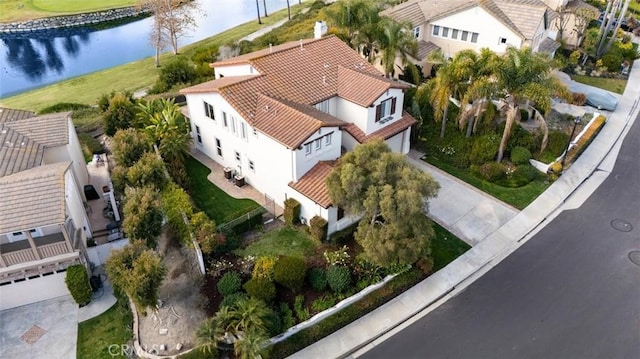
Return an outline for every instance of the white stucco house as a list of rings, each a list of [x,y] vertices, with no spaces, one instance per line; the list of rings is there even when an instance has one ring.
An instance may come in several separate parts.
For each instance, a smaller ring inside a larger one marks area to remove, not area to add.
[[[64,282],[66,268],[73,264],[82,263],[86,265],[86,239],[91,236],[91,229],[85,208],[84,187],[88,182],[88,173],[77,135],[68,113],[32,117],[28,112],[0,108],[0,310],[61,296],[69,293]]]
[[[509,45],[518,48],[529,47],[535,52],[545,52],[552,55],[560,45],[557,26],[558,16],[557,10],[564,6],[571,10],[565,21],[570,20],[563,35],[564,41],[577,41],[574,16],[573,20],[568,19],[578,8],[591,7],[579,0],[410,0],[382,11],[381,15],[390,17],[396,20],[409,22],[413,27],[413,33],[419,43],[415,61],[418,65],[426,65],[430,54],[439,49],[447,57],[452,57],[461,50],[470,49],[478,51],[483,48],[487,48],[497,53],[503,53]]]
[[[417,121],[402,109],[406,85],[387,79],[356,52],[334,36],[319,38],[291,42],[214,63],[215,80],[190,87],[182,90],[186,97],[194,142],[197,149],[224,167],[232,169],[254,188],[272,198],[281,206],[287,198],[294,198],[301,203],[301,221],[306,222],[316,214],[329,221],[329,234],[352,224],[354,219],[345,217],[343,211],[333,206],[327,192],[324,180],[341,154],[372,138],[383,138],[394,152],[408,153],[411,127]]]

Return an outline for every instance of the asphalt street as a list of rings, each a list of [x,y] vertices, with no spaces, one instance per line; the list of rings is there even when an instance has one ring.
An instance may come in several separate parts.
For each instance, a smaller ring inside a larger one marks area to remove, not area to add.
[[[520,248],[458,295],[395,335],[364,354],[364,358],[640,358],[640,266],[631,262],[630,253],[640,249],[640,122],[635,121],[624,141],[612,172],[601,186],[577,209],[563,212]]]

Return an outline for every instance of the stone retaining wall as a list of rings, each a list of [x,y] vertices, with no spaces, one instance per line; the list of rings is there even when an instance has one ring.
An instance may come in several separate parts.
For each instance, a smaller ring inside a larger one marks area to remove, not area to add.
[[[0,23],[0,34],[14,34],[34,32],[73,27],[87,26],[127,18],[140,16],[148,14],[148,11],[137,7],[127,7],[125,8],[114,9],[96,12],[72,15],[58,16],[32,20],[22,22],[4,23]]]

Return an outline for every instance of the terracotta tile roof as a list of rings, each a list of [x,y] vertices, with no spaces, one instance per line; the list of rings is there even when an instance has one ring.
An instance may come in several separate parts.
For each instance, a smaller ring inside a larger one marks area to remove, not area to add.
[[[38,166],[42,163],[44,152],[44,146],[30,138],[10,128],[4,124],[0,124],[0,177],[6,176]]]
[[[347,125],[344,121],[318,110],[311,106],[297,103],[284,99],[271,97],[261,94],[258,97],[256,114],[253,120],[252,125],[268,136],[285,145],[287,148],[294,149],[298,147],[308,138],[321,127],[335,127]]]
[[[386,91],[390,88],[409,88],[406,85],[392,82],[385,78],[367,73],[348,69],[342,66],[338,66],[337,76],[338,80],[337,87],[337,95],[363,107],[369,107]]]
[[[282,51],[298,46],[300,46],[300,41],[303,45],[316,40],[314,39],[302,39],[304,40],[293,41],[263,49],[231,58],[215,62],[210,65],[212,67],[224,66],[242,64],[250,63],[250,61],[258,58],[264,56]]]
[[[72,162],[62,162],[37,167],[14,174],[0,178],[0,198],[2,198],[2,211],[0,211],[0,233],[5,233],[65,222],[65,186],[64,175]]]
[[[375,138],[380,138],[385,140],[403,131],[409,127],[417,123],[417,120],[411,116],[408,112],[404,111],[402,118],[390,124],[379,130],[367,135],[355,124],[350,124],[344,127],[345,131],[351,135],[354,139],[360,143],[363,143]]]
[[[3,123],[33,117],[35,116],[35,113],[30,111],[21,110],[8,108],[4,108],[0,107],[0,123]]]
[[[231,76],[223,77],[219,79],[213,80],[196,85],[180,90],[180,93],[190,94],[193,93],[208,93],[219,92],[220,89],[226,86],[241,82],[250,79],[260,75],[247,75],[245,76]]]
[[[343,42],[333,35],[321,38],[303,41],[301,47],[299,42],[293,42],[276,47],[270,52],[263,51],[241,56],[243,62],[249,62],[260,74],[235,81],[222,79],[213,81],[231,81],[197,85],[183,90],[182,93],[217,92],[251,125],[268,132],[270,136],[289,147],[295,147],[308,136],[310,128],[319,128],[319,123],[330,123],[338,119],[327,120],[325,114],[309,107],[330,98],[341,95],[347,100],[368,106],[389,88],[405,88],[405,85],[385,78],[379,71]],[[286,111],[287,116],[266,115],[260,112],[264,101],[275,101],[280,111]],[[232,58],[223,62],[214,63],[214,66],[236,63]],[[296,126],[295,130],[301,133],[293,135],[288,127],[293,124]],[[310,120],[312,116],[316,122]]]
[[[331,206],[331,201],[325,181],[326,178],[333,168],[335,161],[320,161],[300,179],[296,182],[290,182],[289,186],[321,206],[324,208]]]
[[[14,130],[47,147],[63,145],[69,143],[69,112],[64,113],[58,113],[39,116],[5,123],[6,126]]]

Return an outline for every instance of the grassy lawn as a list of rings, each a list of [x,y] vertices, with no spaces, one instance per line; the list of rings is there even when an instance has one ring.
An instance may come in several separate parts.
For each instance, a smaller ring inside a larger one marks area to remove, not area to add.
[[[244,249],[236,250],[235,254],[242,256],[250,255],[257,256],[275,256],[284,255],[300,257],[305,257],[314,253],[314,250],[319,244],[312,240],[309,235],[293,227],[286,227],[268,232],[257,241],[253,243]]]
[[[546,183],[542,180],[535,180],[524,186],[515,188],[504,187],[484,180],[477,177],[466,171],[461,170],[453,166],[443,162],[435,157],[430,156],[426,156],[421,159],[473,186],[518,209],[523,209],[539,196],[543,192],[549,187],[550,183]]]
[[[623,93],[627,83],[627,80],[621,79],[602,78],[586,76],[587,75],[571,75],[572,79],[577,82],[596,87],[613,92],[621,94]]]
[[[248,199],[237,199],[230,196],[208,180],[207,177],[211,170],[189,155],[186,161],[187,172],[191,182],[191,188],[194,189],[190,194],[197,207],[205,213],[218,224],[225,223],[238,217],[260,206],[255,201]]]
[[[444,267],[448,264],[471,248],[467,243],[461,240],[441,226],[434,222],[433,223],[433,228],[436,236],[431,240],[432,248],[432,254],[434,261],[434,272]]]
[[[159,71],[155,66],[154,58],[150,57],[145,59],[70,79],[21,94],[0,100],[0,106],[21,109],[27,109],[35,111],[60,102],[82,103],[91,105],[96,103],[98,98],[103,94],[113,91],[128,91],[132,92],[152,86],[156,80]],[[222,45],[236,41],[245,36],[281,20],[287,16],[287,10],[285,9],[274,13],[263,19],[263,26],[255,21],[251,21],[206,39],[184,47],[180,49],[181,55],[189,57],[199,48],[206,48],[216,45]],[[161,64],[165,64],[176,55],[164,52],[161,56]],[[309,4],[291,6],[292,16]],[[0,0],[0,13],[5,2]]]
[[[53,0],[2,0],[0,3],[0,22],[5,22],[22,21],[37,18],[97,11],[136,5],[139,1],[135,0]]]
[[[119,352],[120,346],[134,338],[131,329],[133,321],[131,312],[126,299],[119,299],[117,303],[111,308],[101,315],[79,324],[78,328],[77,349],[77,359],[102,359],[125,358],[125,356],[118,355],[114,356],[109,353],[109,345],[118,345],[118,350],[112,352]]]

